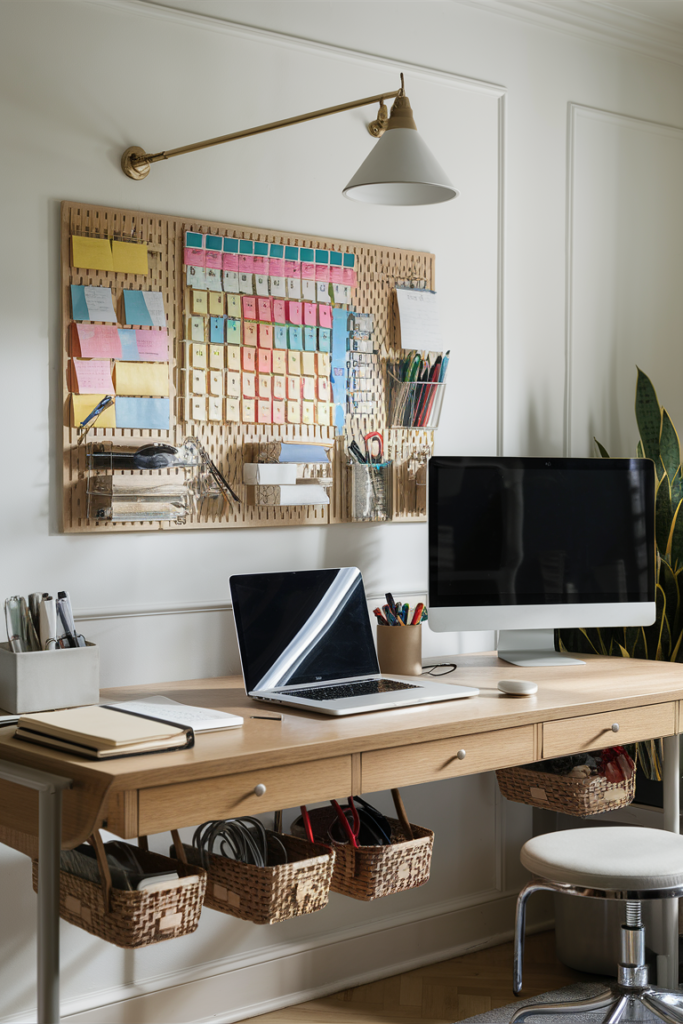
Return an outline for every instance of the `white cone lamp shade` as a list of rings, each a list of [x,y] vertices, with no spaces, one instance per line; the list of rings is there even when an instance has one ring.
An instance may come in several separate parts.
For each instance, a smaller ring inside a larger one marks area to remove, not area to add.
[[[459,194],[417,131],[408,98],[400,95],[394,103],[386,130],[362,165],[344,189],[343,194],[350,199],[371,204],[401,206],[426,205],[441,203],[454,198]]]

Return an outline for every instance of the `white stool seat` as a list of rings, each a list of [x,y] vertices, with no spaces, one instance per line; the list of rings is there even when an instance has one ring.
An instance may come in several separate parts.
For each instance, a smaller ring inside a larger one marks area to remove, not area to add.
[[[647,828],[614,826],[610,827],[587,827],[549,833],[532,838],[524,844],[520,856],[522,864],[533,874],[555,882],[606,890],[651,890],[683,886],[683,836],[666,831]]]

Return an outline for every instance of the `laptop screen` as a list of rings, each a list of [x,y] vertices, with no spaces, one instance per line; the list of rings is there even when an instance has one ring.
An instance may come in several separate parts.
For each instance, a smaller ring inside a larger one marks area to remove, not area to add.
[[[356,567],[324,570],[237,575],[229,578],[235,621],[245,683],[248,694],[308,683],[375,674],[379,671],[361,573]]]

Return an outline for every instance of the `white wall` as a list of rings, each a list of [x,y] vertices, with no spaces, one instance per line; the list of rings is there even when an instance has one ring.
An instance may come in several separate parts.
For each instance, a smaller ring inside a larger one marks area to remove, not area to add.
[[[371,594],[425,592],[425,526],[408,525],[98,537],[61,535],[58,530],[59,312],[59,200],[65,198],[413,247],[437,253],[437,286],[451,314],[453,356],[444,423],[438,434],[437,452],[561,454],[570,443],[564,405],[567,308],[574,326],[571,428],[575,454],[582,454],[593,422],[614,449],[633,441],[621,393],[628,383],[628,360],[663,373],[678,345],[682,317],[670,293],[654,339],[631,332],[620,363],[622,283],[594,316],[601,272],[617,279],[632,269],[627,256],[650,222],[640,216],[625,245],[610,244],[612,224],[628,215],[628,204],[606,212],[601,200],[609,137],[580,138],[571,226],[577,249],[601,246],[592,276],[566,275],[569,102],[681,128],[682,69],[678,65],[493,13],[486,6],[454,3],[243,3],[179,0],[174,5],[283,34],[248,32],[129,1],[0,4],[0,122],[3,140],[3,241],[0,253],[0,409],[4,430],[0,576],[5,594],[69,587],[87,633],[101,643],[107,685],[219,674],[237,668],[227,603],[229,572],[358,563]],[[132,954],[122,952],[63,925],[64,1010],[87,1021],[236,1020],[257,1008],[446,956],[509,932],[514,891],[521,881],[516,854],[531,825],[527,810],[500,804],[491,775],[408,790],[405,797],[412,817],[437,831],[433,880],[422,889],[367,906],[336,897],[323,913],[266,930],[205,913],[196,935]],[[399,69],[405,69],[418,126],[462,193],[446,207],[398,210],[354,206],[338,193],[368,150],[362,111],[157,165],[144,183],[128,181],[118,167],[120,152],[131,143],[161,149],[394,87]],[[0,933],[0,1020],[30,1020],[33,1002],[34,906],[25,858],[2,851],[3,918],[16,923]],[[671,188],[673,216],[660,219],[648,253],[663,248],[674,268],[678,263],[679,211]],[[427,637],[427,653],[446,652],[491,641],[477,636]],[[608,165],[625,193],[633,172],[632,153]],[[630,295],[632,316],[648,314],[660,292]],[[308,152],[323,158],[312,176],[297,173]],[[666,152],[647,165],[651,187]],[[670,376],[659,384],[663,400],[676,389]],[[191,608],[191,638],[180,615]]]

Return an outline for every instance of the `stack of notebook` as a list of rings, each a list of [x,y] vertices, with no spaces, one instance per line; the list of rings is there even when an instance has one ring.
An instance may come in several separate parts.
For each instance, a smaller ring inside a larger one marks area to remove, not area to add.
[[[180,726],[113,707],[95,705],[57,711],[26,714],[20,716],[15,734],[16,738],[92,759],[105,759],[151,752],[170,751],[193,746],[195,734],[190,726]]]

